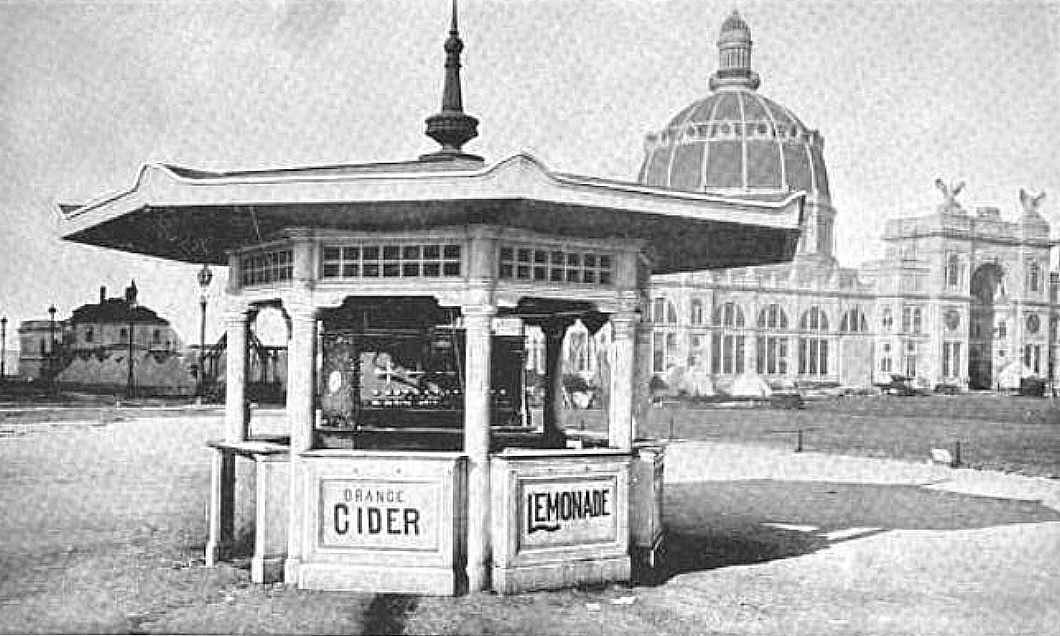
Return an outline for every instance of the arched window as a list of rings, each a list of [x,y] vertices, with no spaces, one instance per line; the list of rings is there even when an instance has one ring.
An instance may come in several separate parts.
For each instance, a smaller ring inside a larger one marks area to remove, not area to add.
[[[817,306],[813,306],[805,312],[804,312],[800,320],[799,329],[813,331],[828,331],[829,328],[827,314]]]
[[[161,331],[158,329],[154,329],[152,335],[152,339],[153,343],[157,344],[161,343]]]
[[[892,312],[890,308],[884,308],[881,315],[881,326],[884,331],[890,331],[893,325],[893,317]]]
[[[758,315],[757,324],[758,328],[778,329],[785,329],[789,326],[786,314],[778,304],[774,303],[769,305],[761,310]]]
[[[956,288],[959,284],[959,257],[955,254],[951,254],[948,256],[945,271],[946,286],[952,288]]]
[[[745,325],[744,315],[739,306],[732,302],[728,302],[716,308],[713,317],[713,325],[719,329],[712,334],[711,346],[712,352],[711,369],[713,373],[735,374],[744,372],[744,353],[745,337],[742,331]]]
[[[717,308],[714,313],[713,318],[713,324],[717,326],[733,328],[744,328],[744,315],[740,307],[733,302],[727,302]]]
[[[913,312],[913,333],[917,334],[921,333],[922,329],[922,313],[920,308],[916,307]]]
[[[863,311],[858,307],[854,307],[846,312],[841,319],[840,328],[840,332],[863,332],[868,331],[867,324],[867,320]]]
[[[762,333],[756,337],[756,366],[758,373],[772,375],[786,375],[788,370],[788,337],[784,335],[778,335],[774,333]],[[768,330],[782,330],[788,328],[788,320],[786,314],[780,306],[774,303],[767,306],[759,312],[756,325],[761,329]]]
[[[798,354],[800,375],[817,376],[823,376],[828,374],[828,359],[829,341],[824,334],[828,331],[828,321],[827,316],[818,306],[813,306],[801,316],[799,329],[807,333],[799,338],[799,349]]]
[[[701,325],[703,322],[703,306],[702,302],[698,297],[691,300],[690,317],[690,322],[694,325]]]
[[[92,343],[94,339],[94,331],[93,327],[87,327],[85,330],[84,341],[87,343]]]
[[[677,314],[673,304],[667,298],[657,298],[653,300],[652,307],[651,318],[652,322],[659,324],[675,324],[677,321]]]

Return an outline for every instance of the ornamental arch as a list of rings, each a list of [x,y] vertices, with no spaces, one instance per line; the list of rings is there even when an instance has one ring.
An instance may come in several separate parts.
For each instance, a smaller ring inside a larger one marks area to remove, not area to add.
[[[993,387],[994,367],[994,359],[1000,357],[1009,326],[999,314],[1001,307],[1007,304],[1007,294],[1004,268],[998,262],[987,262],[977,266],[970,279],[969,352],[969,384],[972,389],[986,389]]]

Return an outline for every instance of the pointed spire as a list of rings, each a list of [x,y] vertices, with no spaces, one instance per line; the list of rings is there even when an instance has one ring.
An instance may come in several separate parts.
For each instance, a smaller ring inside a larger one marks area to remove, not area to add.
[[[438,152],[420,156],[425,160],[445,159],[457,157],[481,159],[461,152],[462,146],[477,135],[478,120],[463,111],[460,71],[460,55],[464,46],[459,36],[458,23],[457,0],[453,0],[450,32],[444,46],[446,53],[446,70],[441,111],[427,118],[426,134],[443,146]]]
[[[136,304],[137,300],[138,290],[134,279],[132,279],[130,285],[126,288],[125,293],[125,300],[127,304],[131,306]]]

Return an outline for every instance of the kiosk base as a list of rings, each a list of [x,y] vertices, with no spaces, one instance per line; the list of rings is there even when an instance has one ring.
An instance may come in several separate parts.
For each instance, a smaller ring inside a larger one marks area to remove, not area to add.
[[[572,588],[577,586],[629,581],[631,577],[631,560],[629,556],[621,556],[611,558],[526,565],[513,568],[494,567],[492,571],[493,587],[496,592],[503,595],[520,593],[528,591]]]
[[[511,594],[525,591],[574,587],[579,585],[630,581],[631,575],[629,516],[631,456],[629,452],[611,449],[546,450],[509,449],[493,457],[491,481],[493,502],[492,512],[493,588],[500,594]]]
[[[434,595],[455,595],[466,589],[466,457],[459,453],[317,449],[300,454],[299,460],[303,469],[303,501],[292,509],[298,527],[302,528],[300,561],[286,570],[299,589],[355,591]]]
[[[358,566],[341,564],[303,563],[298,570],[297,584],[300,589],[321,590],[454,596],[466,590],[465,577],[457,575],[452,567],[381,567],[377,565]]]

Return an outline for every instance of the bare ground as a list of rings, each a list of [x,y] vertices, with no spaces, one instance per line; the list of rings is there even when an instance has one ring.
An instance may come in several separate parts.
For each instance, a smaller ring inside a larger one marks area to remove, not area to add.
[[[202,443],[221,432],[218,416],[187,416],[101,423],[97,421],[5,426],[0,452],[0,633],[267,633],[694,634],[932,634],[1057,633],[1060,616],[1055,600],[1060,578],[1060,484],[1052,480],[860,457],[846,457],[714,442],[676,444],[668,449],[666,502],[670,552],[669,568],[656,583],[498,597],[484,593],[455,599],[317,592],[251,585],[245,563],[206,569],[202,564],[209,457]]]

